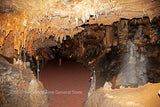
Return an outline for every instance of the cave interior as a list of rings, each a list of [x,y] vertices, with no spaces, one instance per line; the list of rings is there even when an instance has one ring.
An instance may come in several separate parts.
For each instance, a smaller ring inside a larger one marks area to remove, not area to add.
[[[89,86],[85,101],[84,106],[89,107],[112,107],[113,104],[117,107],[123,106],[124,107],[134,106],[139,107],[151,107],[146,103],[142,104],[124,103],[118,103],[102,97],[102,94],[95,99],[94,98],[95,93],[103,93],[99,90],[103,88],[111,90],[111,91],[131,88],[135,89],[141,87],[147,90],[153,85],[153,92],[157,93],[154,98],[155,102],[149,103],[154,105],[155,107],[159,107],[160,103],[157,90],[160,89],[160,11],[160,4],[159,0],[140,0],[142,1],[135,0],[131,2],[130,0],[75,0],[33,0],[35,1],[27,0],[0,0],[0,94],[0,106],[5,107],[29,107],[40,107],[38,106],[47,107],[49,102],[49,94],[48,94],[45,86],[39,77],[39,72],[41,76],[42,66],[55,60],[59,67],[63,66],[63,63],[74,62],[78,63],[84,67],[89,73],[89,80],[87,82]],[[24,94],[24,92],[32,91],[37,92],[45,91],[46,93],[40,93],[35,95],[31,93]],[[100,101],[101,97],[105,102],[110,101],[110,103],[104,103]],[[151,99],[151,95],[147,97]],[[151,83],[151,86],[146,85]]]

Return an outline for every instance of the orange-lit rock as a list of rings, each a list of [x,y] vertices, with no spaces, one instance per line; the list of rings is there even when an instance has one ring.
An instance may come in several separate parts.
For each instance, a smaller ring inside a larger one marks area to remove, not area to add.
[[[13,49],[17,51],[17,54],[21,53],[23,47],[25,47],[27,52],[32,56],[38,48],[45,47],[40,43],[43,42],[45,44],[46,39],[53,35],[55,42],[63,43],[61,41],[66,39],[66,34],[73,38],[75,34],[84,30],[85,29],[80,26],[84,24],[111,25],[113,22],[118,21],[122,18],[130,19],[135,17],[140,18],[144,16],[149,16],[150,20],[146,18],[141,19],[130,22],[131,24],[138,23],[142,23],[146,25],[143,29],[144,34],[147,35],[154,41],[158,39],[156,37],[152,38],[155,32],[148,32],[152,29],[148,25],[153,18],[160,15],[159,10],[160,12],[160,2],[157,0],[140,0],[142,1],[136,0],[132,1],[128,0],[107,0],[109,1],[101,0],[79,0],[75,1],[71,0],[44,0],[46,1],[40,0],[6,0],[0,0],[0,27],[1,33],[0,38],[1,36],[0,43],[1,53],[4,54],[5,46],[1,46],[4,44],[5,38],[12,30],[14,33],[13,39],[14,41]],[[120,43],[125,42],[121,39],[125,39],[130,36],[128,34],[129,30],[128,26],[128,20],[121,20],[122,21],[112,26],[116,26],[113,30],[120,35]],[[111,32],[107,32],[104,42],[109,47],[113,45],[117,45],[118,42],[116,38],[112,38],[112,36],[107,36],[112,34],[111,29],[107,29]],[[122,35],[120,32],[125,25],[126,28]],[[158,18],[153,20],[159,23]],[[82,48],[82,53],[84,52],[84,48]],[[104,33],[103,31],[98,33]],[[97,37],[101,37],[99,36],[96,34]],[[58,45],[54,44],[53,46]],[[49,42],[50,44],[53,42]],[[16,55],[11,55],[14,56]]]
[[[29,62],[34,73],[37,69],[37,63],[36,58],[38,55],[38,60],[43,62],[49,59],[59,58],[60,65],[63,57],[72,58],[86,66],[91,70],[95,69],[96,73],[97,82],[96,88],[100,88],[104,83],[106,81],[112,81],[112,88],[116,88],[116,83],[117,75],[121,68],[122,58],[127,52],[131,51],[129,47],[133,46],[138,53],[142,53],[146,53],[146,56],[150,57],[149,61],[151,62],[150,66],[148,73],[148,82],[159,82],[160,80],[159,65],[155,63],[160,62],[159,43],[160,45],[160,1],[158,0],[88,0],[0,0],[0,55],[14,60],[12,62],[16,63],[27,60]],[[96,102],[95,106],[103,104],[110,100],[101,99],[104,96],[95,96],[99,99],[94,99],[92,95],[88,101],[87,106],[93,107]],[[34,104],[34,101],[39,98],[33,95],[30,96],[31,102],[30,106],[39,106]],[[144,88],[153,87],[158,88],[160,87],[154,85],[147,85],[143,87],[139,87],[140,90]],[[126,94],[123,93],[118,96],[117,102],[121,100],[121,95],[124,99]],[[157,97],[153,95],[155,101],[156,107],[159,103]],[[24,86],[31,83],[24,83],[17,89],[21,89],[24,84]],[[132,106],[134,102],[123,102]],[[131,46],[126,44],[130,41],[134,43]],[[111,94],[116,96],[115,92],[120,93],[117,90]],[[113,104],[119,105],[123,105],[113,101]],[[105,91],[104,95],[111,92],[113,91]],[[43,101],[38,103],[45,103],[46,96]],[[31,87],[31,91],[37,87]],[[154,62],[151,57],[157,60]],[[151,89],[145,91],[148,93]],[[47,103],[41,106],[47,106]],[[150,96],[146,96],[149,100]],[[128,93],[130,90],[126,89]],[[138,98],[142,99],[144,98],[140,97]],[[104,103],[100,102],[104,100]],[[132,94],[137,93],[136,91]],[[23,72],[19,72],[17,74],[21,73]],[[137,62],[137,58],[135,62]],[[97,91],[98,95],[99,91]],[[109,96],[106,97],[113,97]]]
[[[160,103],[160,100],[158,95],[159,87],[160,89],[159,83],[155,84],[153,84],[149,83],[145,85],[137,88],[124,88],[116,89],[112,90],[112,89],[101,88],[94,92],[92,94],[88,99],[86,102],[85,107],[97,107],[98,104],[101,107],[109,107],[113,106],[118,107],[133,107],[131,106],[140,107],[148,107],[152,106],[155,107],[159,107]]]

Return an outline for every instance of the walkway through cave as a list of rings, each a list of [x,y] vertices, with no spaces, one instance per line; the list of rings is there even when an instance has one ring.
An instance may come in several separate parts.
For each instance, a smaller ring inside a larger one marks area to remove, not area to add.
[[[62,59],[62,64],[63,65],[59,66],[58,60],[53,60],[49,61],[45,64],[42,66],[41,64],[40,80],[43,84],[45,88],[49,91],[50,96],[49,107],[82,107],[86,97],[88,91],[89,85],[89,80],[90,76],[89,71],[88,71],[81,65],[80,64],[70,60],[64,59]]]

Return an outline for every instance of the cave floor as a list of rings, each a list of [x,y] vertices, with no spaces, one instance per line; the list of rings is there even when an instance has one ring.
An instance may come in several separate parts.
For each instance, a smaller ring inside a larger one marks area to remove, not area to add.
[[[41,63],[40,80],[44,86],[49,92],[50,96],[49,107],[83,107],[83,102],[85,101],[89,86],[89,80],[90,76],[89,71],[88,71],[81,65],[72,61],[66,60],[64,62],[62,58],[62,64],[60,67],[57,60],[53,60],[49,61],[45,64],[44,63],[43,67]]]
[[[86,102],[86,106],[84,107],[160,107],[160,97],[158,96],[158,92],[160,88],[160,83],[149,83],[143,86],[139,86],[138,88],[125,88],[123,87],[119,89],[111,89],[101,88],[97,90],[90,96]]]

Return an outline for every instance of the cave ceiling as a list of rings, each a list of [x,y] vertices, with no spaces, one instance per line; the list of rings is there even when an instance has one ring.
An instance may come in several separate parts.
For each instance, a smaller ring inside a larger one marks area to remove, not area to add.
[[[66,35],[70,35],[72,38],[76,34],[84,29],[81,25],[88,24],[96,24],[111,25],[113,22],[118,21],[122,18],[130,19],[135,18],[141,18],[148,15],[151,21],[155,16],[160,16],[160,0],[0,0],[0,32],[1,34],[0,45],[1,49],[5,43],[5,38],[9,35],[13,35],[8,37],[14,41],[13,45],[14,49],[19,51],[20,47],[24,47],[25,44],[28,48],[32,46],[31,40],[43,39],[41,36],[45,35],[45,37],[49,37],[50,35],[54,36],[56,40],[61,40],[66,38]],[[29,42],[25,43],[28,39]]]

